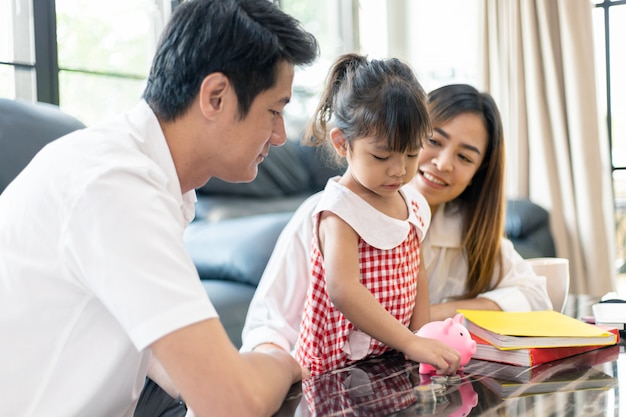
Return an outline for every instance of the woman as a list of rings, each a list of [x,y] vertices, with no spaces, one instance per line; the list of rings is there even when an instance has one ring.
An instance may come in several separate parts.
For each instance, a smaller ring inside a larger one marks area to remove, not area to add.
[[[426,198],[432,213],[432,222],[422,246],[422,257],[429,280],[430,320],[439,320],[453,316],[457,308],[472,309],[518,311],[542,310],[551,308],[544,278],[536,276],[530,267],[514,249],[512,243],[503,237],[505,207],[504,192],[504,144],[500,114],[492,97],[468,85],[446,85],[428,94],[433,133],[418,155],[418,172],[412,183]],[[242,335],[244,351],[275,346],[291,351],[297,338],[310,276],[309,264],[312,232],[312,214],[320,197],[317,193],[301,205],[281,234],[251,303]]]

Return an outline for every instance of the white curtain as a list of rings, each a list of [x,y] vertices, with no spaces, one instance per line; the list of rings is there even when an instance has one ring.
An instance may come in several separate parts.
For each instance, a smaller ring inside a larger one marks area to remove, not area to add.
[[[571,293],[583,293],[599,296],[615,288],[614,264],[614,221],[608,143],[599,126],[594,61],[592,19],[592,3],[588,0],[481,0],[484,23],[484,86],[494,97],[502,112],[507,150],[507,197],[527,197],[549,210],[558,257],[568,258],[570,262]]]

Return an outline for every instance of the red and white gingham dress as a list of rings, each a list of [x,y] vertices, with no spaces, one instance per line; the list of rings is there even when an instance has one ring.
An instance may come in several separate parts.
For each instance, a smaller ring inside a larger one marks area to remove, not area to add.
[[[352,332],[359,332],[331,302],[326,289],[324,261],[317,244],[317,226],[320,212],[330,210],[349,224],[359,235],[359,255],[361,282],[374,296],[384,308],[407,327],[410,323],[415,301],[419,262],[420,243],[430,219],[430,212],[424,200],[419,201],[405,197],[411,208],[409,218],[403,221],[385,216],[349,190],[331,179],[315,212],[316,219],[311,260],[312,264],[312,275],[305,305],[305,309],[295,350],[295,357],[301,365],[311,370],[313,376],[342,367],[368,356],[380,355],[390,348],[361,332],[359,339],[370,345],[365,348],[361,346],[349,346]]]

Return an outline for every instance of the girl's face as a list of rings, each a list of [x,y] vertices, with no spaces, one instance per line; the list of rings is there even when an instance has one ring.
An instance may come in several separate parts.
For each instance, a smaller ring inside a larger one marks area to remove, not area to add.
[[[428,138],[419,153],[418,162],[418,171],[413,183],[416,187],[426,198],[434,215],[439,205],[453,200],[459,196],[467,187],[483,161],[488,146],[488,134],[482,118],[477,114],[468,112],[460,114],[441,125],[433,125],[433,138]]]
[[[388,150],[386,141],[372,137],[366,137],[353,140],[350,145],[342,139],[340,132],[330,133],[334,145],[339,154],[347,158],[348,168],[342,180],[346,186],[358,194],[362,192],[370,193],[382,197],[396,195],[400,188],[412,180],[417,171],[418,151],[408,152],[392,152]]]

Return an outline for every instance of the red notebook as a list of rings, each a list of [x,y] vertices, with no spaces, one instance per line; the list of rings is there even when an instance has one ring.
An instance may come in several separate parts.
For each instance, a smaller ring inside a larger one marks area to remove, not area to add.
[[[532,366],[553,361],[597,349],[607,346],[606,345],[592,346],[574,346],[562,347],[540,348],[529,348],[506,350],[501,350],[473,334],[470,335],[476,342],[476,352],[471,358],[506,363],[519,366]],[[619,342],[620,335],[618,329],[614,327],[605,327],[606,330],[616,335],[616,343]]]

